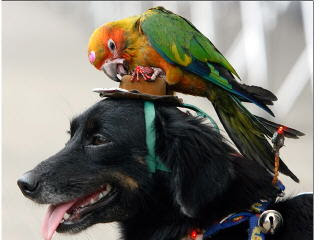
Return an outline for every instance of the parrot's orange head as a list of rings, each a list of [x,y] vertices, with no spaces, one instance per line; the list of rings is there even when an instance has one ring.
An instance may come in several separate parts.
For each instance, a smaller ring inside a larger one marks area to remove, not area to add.
[[[119,81],[118,74],[123,75],[127,74],[125,59],[123,55],[123,51],[126,47],[125,34],[125,30],[117,25],[113,22],[104,25],[96,29],[91,36],[89,41],[88,50],[88,55],[90,63],[95,66],[99,70],[103,70],[106,74],[108,76],[115,81]]]

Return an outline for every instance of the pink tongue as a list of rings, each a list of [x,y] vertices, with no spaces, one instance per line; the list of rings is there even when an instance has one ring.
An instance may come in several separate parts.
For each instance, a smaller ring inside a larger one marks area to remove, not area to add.
[[[47,240],[51,240],[52,237],[59,224],[67,210],[71,208],[77,200],[75,200],[70,202],[61,204],[56,206],[50,205],[48,209],[42,224],[42,233],[43,239]]]

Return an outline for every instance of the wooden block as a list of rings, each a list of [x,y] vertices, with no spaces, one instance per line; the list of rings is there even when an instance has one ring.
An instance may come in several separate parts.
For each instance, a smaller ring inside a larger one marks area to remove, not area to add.
[[[123,77],[119,87],[125,89],[129,91],[133,90],[137,90],[142,93],[159,96],[166,95],[166,85],[165,80],[163,77],[159,77],[154,81],[146,81],[141,77],[140,81],[131,81],[131,75],[125,75]]]

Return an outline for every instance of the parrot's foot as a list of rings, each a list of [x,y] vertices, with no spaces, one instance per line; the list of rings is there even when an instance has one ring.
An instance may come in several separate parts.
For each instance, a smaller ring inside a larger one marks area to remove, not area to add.
[[[162,69],[153,67],[149,67],[137,66],[132,74],[131,81],[140,81],[140,76],[142,76],[145,81],[153,81],[159,76],[162,74],[164,74],[164,72]]]
[[[162,75],[165,75],[165,72],[160,68],[156,68],[152,67],[153,71],[154,71],[150,79],[151,80],[153,81],[158,77]]]

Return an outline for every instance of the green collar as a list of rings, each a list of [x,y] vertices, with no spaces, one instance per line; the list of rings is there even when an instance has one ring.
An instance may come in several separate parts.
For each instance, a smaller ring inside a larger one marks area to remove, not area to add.
[[[157,169],[158,170],[169,172],[171,171],[160,161],[160,160],[158,156],[155,152],[155,147],[156,137],[154,124],[155,116],[155,110],[154,103],[149,101],[145,101],[144,104],[145,119],[146,131],[146,141],[148,152],[148,154],[146,160],[149,170],[151,173],[155,173]]]
[[[155,118],[155,110],[154,103],[150,101],[145,101],[144,104],[145,121],[146,129],[146,141],[148,152],[148,154],[146,158],[147,165],[150,172],[151,173],[155,173],[157,169],[158,170],[164,171],[166,172],[170,172],[170,168],[169,170],[160,160],[159,156],[157,155],[156,154],[155,149],[156,137],[154,124]],[[182,104],[181,108],[182,107],[190,109],[196,112],[198,116],[205,117],[209,119],[216,130],[219,131],[219,129],[217,125],[213,119],[200,109],[192,105],[188,104]]]

